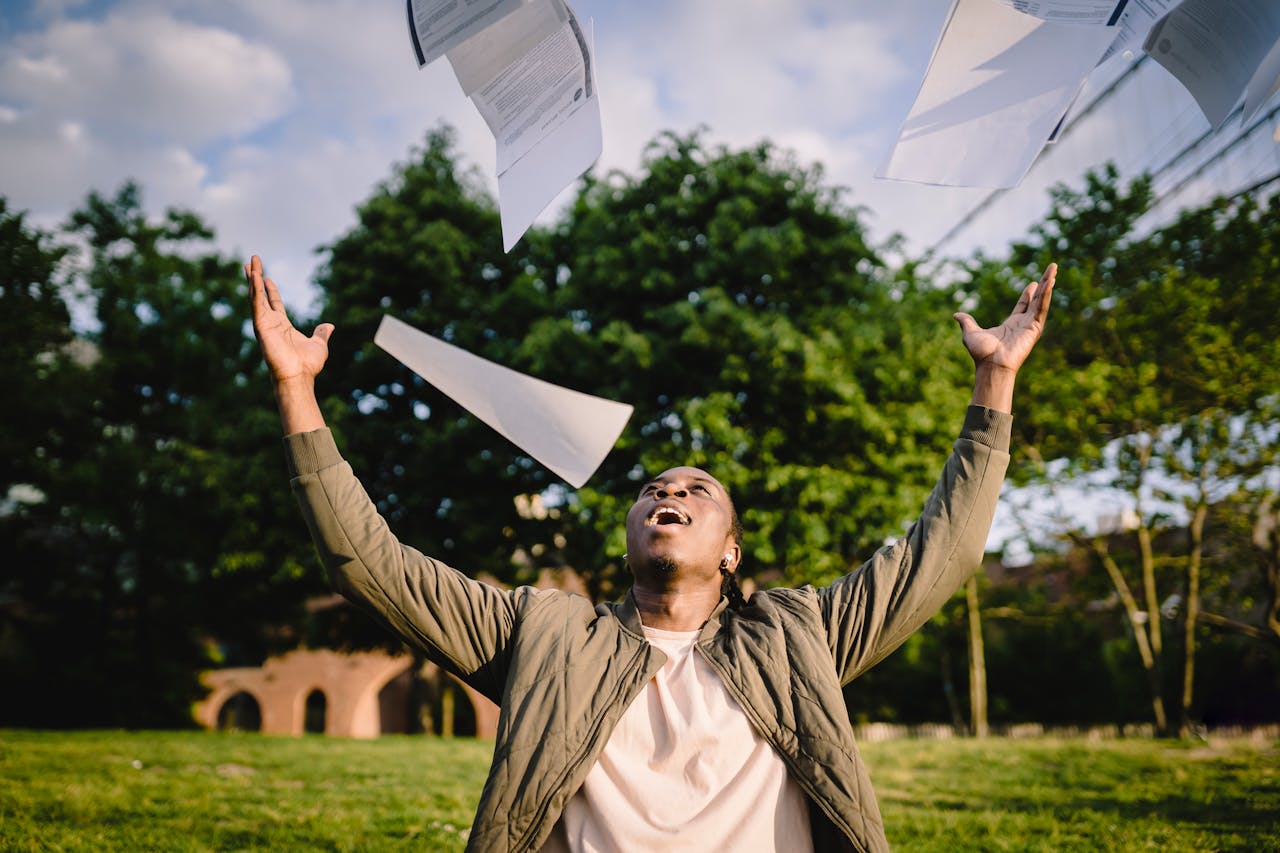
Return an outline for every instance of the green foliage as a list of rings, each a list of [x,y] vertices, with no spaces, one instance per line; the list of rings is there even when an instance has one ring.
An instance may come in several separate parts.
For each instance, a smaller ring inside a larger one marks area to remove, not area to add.
[[[526,253],[536,253],[541,242],[535,230],[509,255],[501,251],[497,210],[474,174],[458,172],[451,133],[439,131],[357,210],[358,225],[330,245],[318,280],[323,293],[320,317],[336,325],[329,361],[320,381],[329,420],[341,437],[343,449],[400,538],[471,573],[486,572],[509,579],[514,549],[529,540],[530,521],[517,514],[514,496],[542,492],[552,481],[548,474],[487,427],[371,343],[379,321],[385,313],[470,351],[518,369],[523,366],[515,351],[530,326],[548,311],[547,285]]]
[[[730,488],[747,528],[745,573],[762,585],[828,581],[865,557],[916,514],[956,432],[972,371],[950,317],[958,295],[922,279],[914,263],[890,270],[853,207],[821,175],[767,144],[740,151],[708,146],[696,135],[659,137],[636,175],[587,176],[569,213],[550,230],[533,229],[511,255],[501,252],[497,209],[474,174],[459,171],[450,133],[438,131],[359,208],[357,225],[325,248],[320,318],[338,325],[320,390],[341,445],[401,538],[470,572],[526,583],[543,567],[573,566],[599,598],[624,591],[622,519],[641,478],[678,463],[706,467]],[[149,725],[183,724],[203,665],[251,663],[300,642],[331,646],[388,644],[387,636],[349,608],[306,617],[301,602],[325,588],[284,485],[277,421],[257,348],[247,333],[240,265],[212,249],[212,235],[194,214],[172,210],[158,223],[144,217],[137,187],[90,198],[67,226],[85,250],[73,265],[66,249],[0,205],[0,385],[10,406],[0,438],[0,679],[28,701],[0,705],[6,723]],[[1003,319],[1021,281],[1052,259],[1063,265],[1049,331],[1024,372],[1018,391],[1017,477],[1041,477],[1047,462],[1064,459],[1067,473],[1111,472],[1110,484],[1182,501],[1200,488],[1212,503],[1206,526],[1204,608],[1255,626],[1274,602],[1274,554],[1253,543],[1268,510],[1258,473],[1274,462],[1280,335],[1275,282],[1279,203],[1217,202],[1151,234],[1142,230],[1151,188],[1104,173],[1053,193],[1053,211],[1005,263],[975,262],[963,294],[984,326]],[[1132,719],[1143,702],[1132,638],[1114,610],[1083,611],[1108,593],[1105,575],[1073,573],[1065,600],[1031,589],[989,591],[984,608],[1007,614],[987,620],[992,717],[998,721]],[[637,406],[618,445],[586,488],[575,492],[371,344],[384,312],[514,369]],[[961,610],[954,606],[848,692],[857,719],[937,720],[962,716],[965,661]],[[1241,638],[1208,641],[1200,713],[1223,720],[1275,718],[1276,650]],[[1154,509],[1144,521],[1157,536],[1160,600],[1179,589],[1186,540]],[[1140,550],[1130,541],[1111,543],[1122,569],[1137,576]],[[68,326],[73,295],[93,317],[78,337]],[[1220,699],[1245,674],[1253,687]]]
[[[633,498],[637,481],[675,464],[691,464],[711,470],[733,493],[747,532],[745,573],[763,573],[789,584],[831,581],[900,529],[917,511],[954,434],[963,406],[968,363],[937,293],[891,276],[867,241],[858,210],[847,207],[816,170],[805,169],[767,144],[743,152],[703,146],[697,137],[667,135],[653,143],[639,175],[588,179],[571,213],[554,235],[557,315],[540,321],[523,344],[533,366],[550,379],[575,387],[603,387],[637,407],[632,423],[595,479],[575,496],[579,517],[604,548],[579,548],[574,564],[617,568],[622,547],[619,521]]]
[[[1035,380],[1019,384],[1015,477],[1053,486],[1070,479],[1088,494],[1120,490],[1137,512],[1136,530],[1103,537],[1084,535],[1094,519],[1076,519],[1068,531],[1077,543],[1110,552],[1121,574],[1116,586],[1123,597],[1131,589],[1151,652],[1147,666],[1156,695],[1173,685],[1174,659],[1163,646],[1162,604],[1175,594],[1184,602],[1178,620],[1185,619],[1187,599],[1243,624],[1263,622],[1264,601],[1280,600],[1275,580],[1247,606],[1237,593],[1244,585],[1256,591],[1266,573],[1252,567],[1251,527],[1275,491],[1276,438],[1280,428],[1280,291],[1275,287],[1280,233],[1280,199],[1219,199],[1153,231],[1142,219],[1153,199],[1145,179],[1121,187],[1114,169],[1087,176],[1084,189],[1055,188],[1051,213],[1005,261],[974,263],[967,296],[981,305],[1001,304],[1014,290],[1016,277],[1056,260],[1061,267],[1049,331],[1033,357]],[[1179,532],[1200,509],[1208,513],[1203,542]]]
[[[59,276],[59,268],[67,249],[51,243],[50,235],[26,226],[24,213],[11,211],[4,199],[0,197],[0,396],[6,401],[5,428],[0,433],[0,498],[6,499],[12,485],[30,482],[34,474],[34,449],[48,431],[59,429],[68,416],[58,394],[48,390],[59,388],[62,375],[58,368],[60,351],[71,342],[70,321],[65,284]]]
[[[92,194],[68,225],[88,249],[81,262],[80,286],[93,312],[93,328],[70,350],[50,344],[35,358],[52,377],[56,397],[46,387],[33,392],[57,412],[42,434],[24,437],[32,464],[26,478],[42,499],[17,504],[6,518],[5,643],[0,659],[9,689],[24,700],[3,705],[5,720],[33,724],[190,725],[189,703],[202,693],[196,673],[211,661],[211,639],[226,641],[231,658],[260,656],[272,644],[271,627],[297,615],[302,589],[295,569],[304,547],[285,532],[296,522],[280,483],[277,429],[256,347],[245,334],[242,308],[247,298],[237,265],[209,250],[210,232],[193,214],[171,210],[161,223],[147,222],[136,186],[126,185],[111,199]],[[49,258],[32,255],[19,274],[51,283]]]
[[[1220,201],[1183,213],[1175,223],[1149,234],[1142,233],[1142,215],[1152,201],[1149,183],[1140,180],[1121,188],[1113,168],[1088,177],[1082,192],[1059,186],[1052,192],[1053,211],[1007,259],[975,265],[969,294],[985,307],[1003,304],[1022,284],[1021,278],[1055,260],[1060,266],[1051,327],[1034,356],[1037,381],[1019,387],[1019,442],[1040,460],[1067,459],[1079,470],[1111,465],[1102,450],[1115,440],[1132,449],[1162,430],[1217,413],[1274,418],[1274,397],[1280,381],[1280,292],[1274,285],[1280,258],[1273,252],[1280,235],[1280,199],[1274,198],[1263,208],[1250,197]]]
[[[731,489],[745,522],[751,569],[791,583],[831,580],[896,532],[916,513],[959,423],[968,368],[943,299],[926,287],[894,280],[867,242],[858,217],[821,178],[766,145],[740,152],[707,148],[695,137],[664,136],[652,145],[640,176],[588,177],[567,219],[549,235],[533,230],[513,256],[499,252],[494,205],[466,176],[457,176],[449,134],[438,131],[420,153],[359,209],[359,225],[332,245],[320,283],[325,293],[322,316],[339,327],[325,386],[342,388],[330,405],[360,473],[403,538],[446,558],[460,554],[464,569],[520,582],[539,565],[571,564],[602,597],[621,594],[622,519],[640,478],[679,463],[707,467]],[[575,389],[630,402],[637,411],[617,447],[587,487],[571,495],[553,477],[368,343],[384,311],[499,363]],[[549,518],[530,519],[516,511],[515,497],[540,493],[552,504]]]

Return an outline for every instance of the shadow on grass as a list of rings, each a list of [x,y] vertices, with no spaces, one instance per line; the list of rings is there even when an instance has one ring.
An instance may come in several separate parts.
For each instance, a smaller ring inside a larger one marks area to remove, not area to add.
[[[988,799],[979,804],[969,800],[934,798],[928,806],[945,811],[971,811],[976,809],[1052,816],[1055,820],[1064,821],[1079,820],[1085,813],[1128,820],[1152,820],[1164,823],[1192,824],[1209,831],[1235,832],[1260,829],[1275,833],[1280,845],[1280,789],[1270,791],[1270,797],[1259,796],[1248,800],[1232,799],[1218,799],[1208,802],[1201,796],[1179,795],[1134,800],[1094,795],[1067,796],[1049,804],[1042,799],[1012,796]]]

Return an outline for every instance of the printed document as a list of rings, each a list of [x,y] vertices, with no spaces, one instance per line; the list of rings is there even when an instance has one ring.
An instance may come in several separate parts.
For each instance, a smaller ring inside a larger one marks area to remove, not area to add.
[[[1113,42],[1101,59],[1099,64],[1120,52],[1140,48],[1155,22],[1166,13],[1181,0],[1129,0],[1116,26],[1117,33]]]
[[[544,208],[599,158],[603,144],[590,29],[585,30],[563,0],[407,0],[410,32],[420,66],[441,55],[447,56],[464,93],[471,99],[494,135],[501,221],[504,250],[509,252]]]
[[[1002,5],[1035,18],[1053,23],[1100,26],[1116,26],[1129,0],[995,0]]]
[[[1143,49],[1184,85],[1194,98],[1211,125],[1216,129],[1223,123],[1254,77],[1260,73],[1269,53],[1280,38],[1280,3],[1275,0],[1234,0],[1228,3],[1217,0],[1185,0],[1152,27]],[[1259,88],[1269,88],[1268,82],[1259,84]]]
[[[438,58],[457,45],[519,9],[523,0],[406,0],[409,30],[418,65],[422,67]]]
[[[469,95],[494,135],[504,249],[509,251],[532,223],[536,216],[570,183],[594,163],[602,151],[602,134],[590,40],[569,7],[560,0],[533,0],[514,13],[447,54],[465,94]]]

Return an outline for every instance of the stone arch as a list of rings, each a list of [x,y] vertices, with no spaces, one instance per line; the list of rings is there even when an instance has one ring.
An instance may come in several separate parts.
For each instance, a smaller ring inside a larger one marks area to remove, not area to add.
[[[324,691],[318,686],[306,692],[303,702],[303,732],[310,734],[325,734],[327,730],[328,712],[328,700]]]
[[[262,733],[302,735],[306,729],[306,700],[313,691],[320,690],[326,699],[325,733],[330,735],[365,738],[377,737],[381,732],[381,712],[379,694],[389,681],[407,670],[414,663],[410,656],[394,656],[381,652],[340,653],[328,650],[297,650],[268,660],[259,668],[241,668],[210,671],[201,677],[211,693],[195,707],[194,718],[205,728],[216,729],[218,713],[224,703],[237,692],[247,692],[260,704]],[[496,735],[498,708],[475,690],[455,679],[471,703],[475,717],[477,737],[492,738]]]
[[[212,705],[215,710],[215,727],[220,731],[232,730],[245,731],[260,731],[262,722],[261,711],[261,704],[253,694],[245,689],[231,693],[223,700]]]
[[[197,723],[210,730],[217,730],[219,715],[226,703],[239,693],[245,693],[258,704],[260,729],[266,731],[262,727],[265,715],[264,698],[259,691],[254,675],[259,671],[255,668],[229,668],[203,674],[202,681],[210,690],[209,695],[195,706],[193,715]]]

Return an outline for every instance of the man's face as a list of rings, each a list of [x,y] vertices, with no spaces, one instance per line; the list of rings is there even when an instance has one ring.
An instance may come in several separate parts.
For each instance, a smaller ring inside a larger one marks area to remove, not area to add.
[[[644,485],[626,520],[628,560],[638,580],[665,575],[685,577],[720,584],[719,565],[728,554],[730,570],[736,568],[740,553],[732,532],[732,505],[727,491],[714,477],[697,468],[681,467],[668,470]]]

